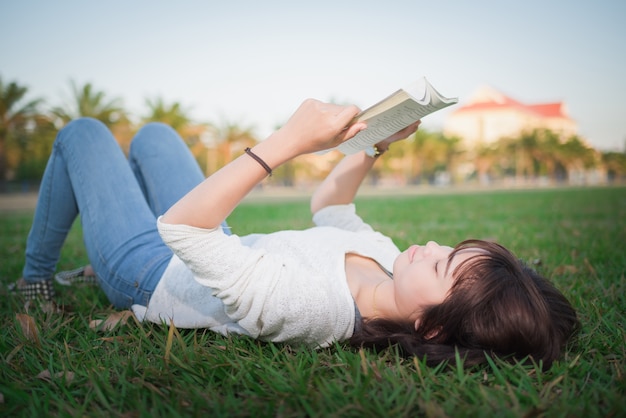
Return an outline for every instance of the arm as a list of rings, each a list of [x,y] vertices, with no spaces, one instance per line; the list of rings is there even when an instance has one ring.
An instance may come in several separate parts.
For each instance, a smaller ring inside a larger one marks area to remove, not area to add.
[[[368,157],[363,151],[355,154],[349,155],[343,158],[320,185],[312,197],[311,202],[311,212],[314,214],[321,209],[327,206],[341,204],[347,204],[352,202],[363,180],[373,165],[377,158]],[[406,138],[415,132],[419,126],[420,120],[388,138],[378,143],[377,147],[381,152],[385,152],[392,143]]]
[[[358,108],[354,106],[342,106],[323,103],[309,98],[300,106],[283,127],[264,141],[254,146],[252,151],[273,169],[300,155],[334,147],[353,136],[366,126],[362,122],[346,127],[358,112]],[[216,228],[257,184],[266,177],[267,173],[261,165],[248,155],[244,154],[213,174],[182,198],[165,213],[161,219],[163,223],[187,225],[202,228]]]

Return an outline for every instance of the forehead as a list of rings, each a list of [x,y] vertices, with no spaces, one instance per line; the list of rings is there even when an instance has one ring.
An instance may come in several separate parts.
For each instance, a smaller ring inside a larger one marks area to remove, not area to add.
[[[477,248],[466,248],[458,251],[454,255],[449,261],[446,269],[446,273],[451,275],[460,264],[469,259],[476,256],[481,255],[487,255],[487,252],[481,249]]]

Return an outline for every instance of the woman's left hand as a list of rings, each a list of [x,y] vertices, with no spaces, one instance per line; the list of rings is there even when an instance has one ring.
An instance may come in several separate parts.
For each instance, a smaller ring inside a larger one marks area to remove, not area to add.
[[[417,131],[418,128],[421,123],[421,120],[419,120],[414,123],[385,139],[381,141],[377,144],[378,148],[386,150],[389,146],[391,144],[394,142],[406,139],[407,138]]]

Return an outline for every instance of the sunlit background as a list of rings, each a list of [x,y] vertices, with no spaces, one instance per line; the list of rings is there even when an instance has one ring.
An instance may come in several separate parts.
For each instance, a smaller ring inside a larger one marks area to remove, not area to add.
[[[311,97],[366,107],[403,85],[425,75],[444,95],[460,97],[460,105],[480,86],[488,85],[524,103],[564,101],[581,137],[600,150],[623,150],[626,137],[625,98],[626,38],[626,2],[611,1],[404,1],[398,0],[376,1],[151,1],[143,0],[106,2],[24,0],[0,3],[0,75],[5,82],[15,81],[28,88],[28,97],[43,97],[51,105],[61,105],[71,100],[70,79],[81,85],[89,82],[112,98],[120,97],[128,110],[140,116],[148,97],[180,102],[197,121],[229,120],[253,126],[261,139],[285,120],[304,98]],[[441,129],[450,108],[424,120],[424,128]]]

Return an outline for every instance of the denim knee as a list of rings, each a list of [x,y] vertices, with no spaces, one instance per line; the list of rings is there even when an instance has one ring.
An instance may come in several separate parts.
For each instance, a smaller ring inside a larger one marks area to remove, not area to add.
[[[182,139],[175,130],[168,125],[160,122],[150,122],[139,129],[130,144],[130,156],[140,155],[148,152],[148,155],[159,155],[159,153],[166,152],[171,145],[171,141],[182,142]]]
[[[105,133],[109,135],[112,135],[106,125],[97,119],[89,117],[80,117],[82,118],[75,119],[66,124],[59,132],[57,140],[68,138],[77,133],[84,135],[96,133]]]

